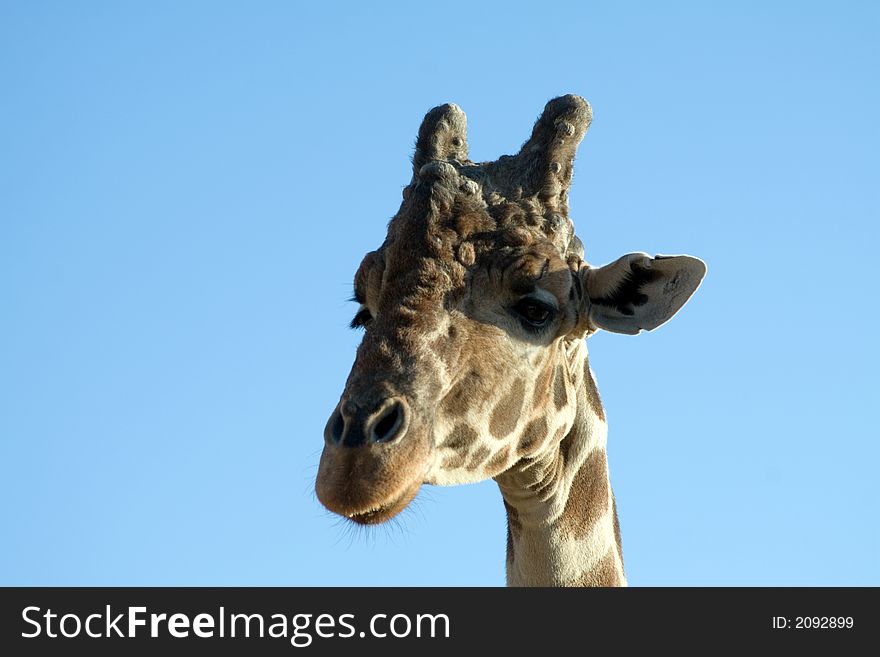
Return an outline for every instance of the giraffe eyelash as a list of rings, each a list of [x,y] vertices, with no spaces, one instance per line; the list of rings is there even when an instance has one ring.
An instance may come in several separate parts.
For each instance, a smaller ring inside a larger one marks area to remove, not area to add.
[[[372,320],[372,315],[367,307],[361,307],[349,324],[350,328],[354,329],[363,328]]]

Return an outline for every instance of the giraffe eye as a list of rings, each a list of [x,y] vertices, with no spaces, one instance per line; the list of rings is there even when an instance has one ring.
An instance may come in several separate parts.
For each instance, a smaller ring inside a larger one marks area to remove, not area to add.
[[[372,319],[372,315],[367,307],[362,307],[356,314],[350,323],[350,327],[353,329],[362,328],[366,327]]]
[[[543,302],[530,298],[524,298],[519,301],[513,306],[513,310],[527,329],[537,329],[542,328],[548,324],[553,317],[555,312],[553,308]]]

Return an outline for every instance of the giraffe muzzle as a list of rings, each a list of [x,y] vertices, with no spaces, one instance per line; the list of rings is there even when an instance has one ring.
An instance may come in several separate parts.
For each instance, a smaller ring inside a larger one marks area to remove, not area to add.
[[[405,397],[394,396],[367,402],[345,397],[331,415],[324,432],[325,442],[316,482],[316,491],[319,501],[329,510],[360,524],[377,524],[389,519],[404,509],[415,496],[423,483],[431,451],[427,432],[420,422],[413,422],[413,414]]]

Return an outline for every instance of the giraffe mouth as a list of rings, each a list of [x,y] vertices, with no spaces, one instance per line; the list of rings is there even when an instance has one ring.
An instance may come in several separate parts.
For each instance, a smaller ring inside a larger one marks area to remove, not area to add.
[[[421,487],[430,457],[431,444],[424,432],[408,435],[406,440],[390,443],[376,443],[354,447],[341,446],[332,442],[326,443],[320,459],[315,485],[318,501],[330,511],[357,524],[372,525],[387,521],[402,511],[415,497]]]
[[[415,497],[421,486],[421,482],[417,483],[404,491],[402,495],[394,498],[389,501],[377,506],[372,507],[364,511],[344,514],[348,519],[358,524],[365,525],[372,525],[382,523],[390,519],[402,511]]]

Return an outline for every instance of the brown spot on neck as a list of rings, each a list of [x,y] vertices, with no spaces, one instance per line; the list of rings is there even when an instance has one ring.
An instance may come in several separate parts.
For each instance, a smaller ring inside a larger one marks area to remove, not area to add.
[[[561,410],[568,402],[568,398],[566,386],[564,368],[559,364],[556,369],[554,384],[554,403],[557,410]]]
[[[467,470],[475,470],[482,465],[485,460],[490,453],[490,449],[484,445],[482,445],[473,452],[467,465]]]
[[[514,533],[518,536],[522,528],[521,523],[519,519],[517,510],[505,500],[503,500],[507,516],[507,562],[512,564],[514,557]]]
[[[564,532],[575,539],[583,539],[590,529],[609,509],[609,498],[610,492],[606,454],[604,449],[599,448],[590,453],[574,477],[560,522]]]
[[[613,525],[617,550],[622,566],[624,565],[623,556],[621,535],[619,522],[616,505],[616,500],[612,490],[611,494],[612,500],[612,505]]]
[[[492,435],[501,440],[512,433],[518,422],[524,400],[525,386],[523,379],[518,379],[494,409],[490,419],[489,428]]]
[[[539,417],[528,424],[522,434],[518,448],[518,455],[522,457],[532,454],[538,451],[543,445],[547,436],[547,423],[545,417]]]
[[[598,390],[590,369],[588,358],[584,358],[584,382],[588,401],[593,411],[601,420],[605,421],[605,413]]]
[[[511,505],[505,500],[503,500],[504,506],[507,513],[508,522],[517,533],[522,527],[517,509]]]
[[[505,446],[488,461],[485,467],[487,477],[494,477],[505,470],[507,465],[510,452],[510,446]]]
[[[567,465],[569,458],[569,453],[574,444],[577,439],[576,426],[575,426],[559,441],[559,457],[563,466]]]
[[[552,365],[552,359],[542,371],[536,381],[534,395],[534,404],[536,408],[541,408],[548,404],[551,388],[552,378],[556,370]]]

